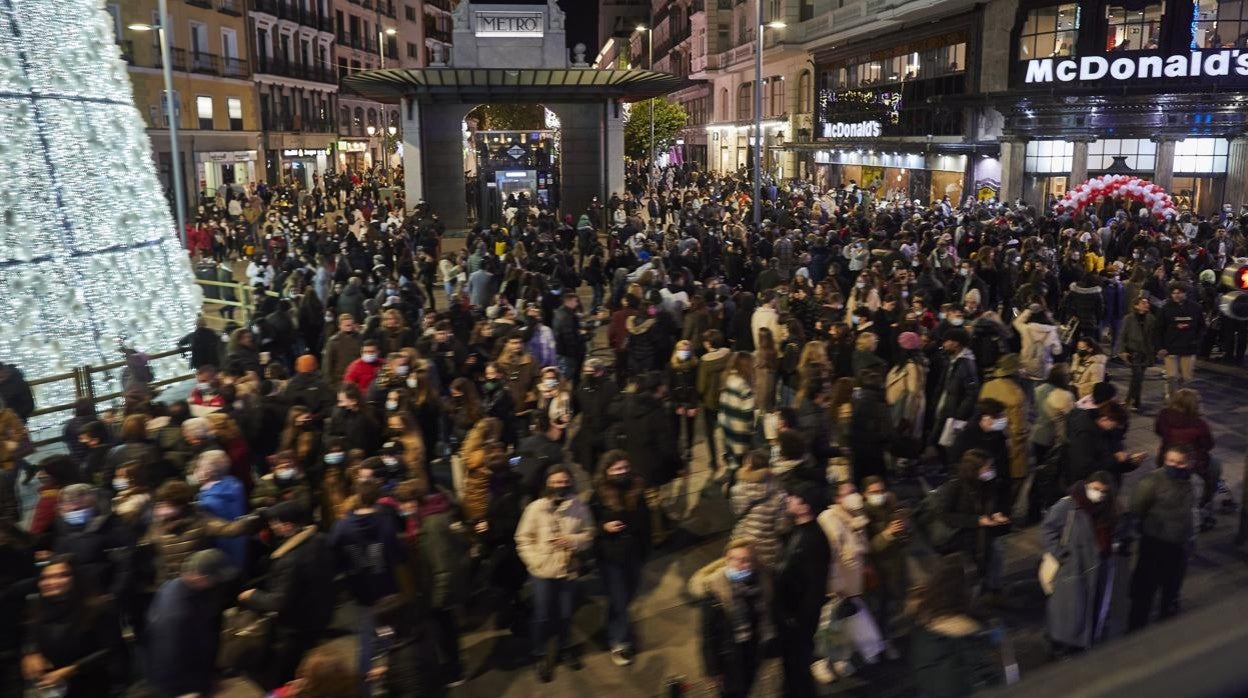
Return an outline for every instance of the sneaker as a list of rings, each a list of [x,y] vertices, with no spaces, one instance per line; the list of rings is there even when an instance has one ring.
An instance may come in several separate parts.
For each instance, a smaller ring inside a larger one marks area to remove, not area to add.
[[[825,685],[830,684],[836,681],[837,677],[832,668],[826,660],[818,660],[811,664],[810,669],[813,678],[818,682]]]
[[[626,647],[611,649],[610,655],[612,662],[617,666],[622,667],[631,665],[633,662],[633,655],[630,649]]]

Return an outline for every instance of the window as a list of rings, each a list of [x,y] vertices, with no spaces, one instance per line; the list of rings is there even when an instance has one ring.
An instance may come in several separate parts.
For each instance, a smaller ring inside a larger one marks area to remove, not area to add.
[[[798,113],[809,113],[812,109],[812,89],[811,74],[809,70],[805,70],[799,75],[798,82]]]
[[[941,46],[917,52],[899,53],[890,57],[846,65],[825,73],[825,87],[832,90],[855,89],[861,87],[881,85],[892,85],[909,81],[937,78],[963,73],[966,68],[966,42]]]
[[[230,130],[238,131],[244,129],[242,100],[238,98],[227,98],[227,112],[230,126]]]
[[[1248,48],[1248,3],[1243,0],[1194,0],[1193,33],[1191,48]]]
[[[1073,143],[1062,141],[1041,140],[1028,142],[1025,151],[1025,171],[1029,173],[1044,173],[1067,174],[1071,172],[1073,165]]]
[[[814,18],[814,0],[801,0],[799,12],[799,21],[806,21]]]
[[[1226,139],[1212,138],[1189,138],[1175,143],[1175,150],[1173,172],[1178,173],[1215,173],[1220,174],[1226,172],[1229,143]]]
[[[745,120],[751,118],[753,95],[752,86],[749,82],[740,86],[738,90],[737,115],[737,120]]]
[[[418,20],[417,15],[416,8],[410,5],[405,5],[405,17],[407,21],[414,22]]]
[[[414,43],[408,42],[406,45],[406,49],[408,58],[416,59],[420,59],[420,47]]]
[[[738,45],[742,45],[749,42],[750,38],[745,17],[743,15],[738,18]]]
[[[772,116],[778,116],[786,112],[786,106],[785,81],[783,77],[779,76],[774,76],[770,79],[769,86],[770,95],[769,102],[770,109],[769,114]]]
[[[202,130],[211,130],[214,128],[213,119],[213,98],[210,96],[200,95],[196,97],[196,107],[198,122],[198,128]]]
[[[1106,6],[1106,16],[1108,28],[1106,50],[1113,52],[1117,51],[1154,50],[1158,48],[1161,32],[1161,24],[1164,13],[1165,3],[1159,0],[1142,5],[1134,2],[1127,3],[1132,9],[1125,5],[1117,5],[1111,4]]]
[[[222,40],[222,56],[228,58],[239,58],[238,47],[237,34],[235,30],[226,28],[221,28]]]
[[[367,113],[367,125],[375,127],[377,126],[377,121],[378,115],[375,109],[370,108]]]
[[[1019,38],[1019,60],[1027,60],[1057,56],[1066,56],[1073,55],[1079,26],[1080,10],[1078,4],[1072,3],[1040,8],[1030,11]]]
[[[1088,172],[1098,172],[1108,170],[1115,167],[1115,159],[1128,168],[1143,172],[1151,172],[1155,169],[1156,143],[1147,139],[1102,139],[1088,143]]]
[[[351,133],[351,113],[349,108],[344,106],[340,110],[339,132],[348,134]]]

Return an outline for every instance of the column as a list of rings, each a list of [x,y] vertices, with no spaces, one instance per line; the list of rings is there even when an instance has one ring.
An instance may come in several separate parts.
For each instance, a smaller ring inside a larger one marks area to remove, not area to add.
[[[464,174],[462,120],[472,106],[461,104],[426,105],[421,106],[421,129],[419,138],[424,168],[420,181],[424,196],[432,211],[437,212],[450,230],[460,229],[467,224],[467,209]],[[411,139],[406,132],[406,123],[404,139]]]
[[[1224,201],[1230,203],[1237,211],[1239,206],[1248,202],[1248,136],[1241,136],[1230,140],[1228,156]]]
[[[405,187],[405,199],[409,209],[414,208],[417,202],[425,198],[424,185],[423,157],[421,145],[421,106],[414,100],[406,100],[400,104],[400,117],[402,121],[403,159]]]
[[[613,100],[608,106],[608,111],[605,124],[606,134],[606,179],[608,196],[613,193],[618,193],[622,195],[625,191],[625,162],[624,139],[624,123],[622,110],[618,101]]]
[[[998,201],[1010,201],[1023,196],[1024,178],[1025,140],[1017,138],[1005,138],[1000,141],[1001,185]],[[1028,202],[1041,206],[1043,202]]]
[[[1175,148],[1175,141],[1167,138],[1156,137],[1152,139],[1157,145],[1153,182],[1169,192],[1172,186]]]
[[[1078,139],[1073,141],[1073,153],[1070,180],[1067,184],[1068,189],[1075,187],[1084,182],[1088,179],[1088,139]]]

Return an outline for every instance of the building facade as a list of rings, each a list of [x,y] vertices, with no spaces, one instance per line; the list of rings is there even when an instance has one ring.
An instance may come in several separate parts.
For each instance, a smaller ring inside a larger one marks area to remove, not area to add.
[[[292,180],[310,188],[316,175],[323,175],[332,169],[338,95],[337,77],[334,67],[335,38],[328,0],[250,0],[248,9],[254,73],[263,132],[261,140],[269,181],[275,182]]]
[[[337,72],[340,79],[357,72],[400,66],[400,2],[393,0],[333,0],[334,22],[337,34],[336,51]],[[390,135],[387,129],[398,118],[381,104],[345,92],[340,94],[338,138],[338,152],[334,165],[339,169],[349,168],[357,171],[382,164],[383,151],[389,147]],[[403,16],[408,30],[411,23],[406,20],[408,4],[404,4]]]
[[[130,30],[131,25],[160,23],[156,0],[128,0],[107,3],[121,53],[128,65],[136,105],[145,119],[160,180],[172,200],[173,173],[169,131],[170,118],[177,118],[183,186],[189,197],[200,191],[210,195],[229,185],[242,186],[266,178],[260,139],[262,126],[247,45],[249,36],[241,0],[170,1],[171,24],[167,28],[175,87],[172,111],[164,98],[163,64],[157,32]]]

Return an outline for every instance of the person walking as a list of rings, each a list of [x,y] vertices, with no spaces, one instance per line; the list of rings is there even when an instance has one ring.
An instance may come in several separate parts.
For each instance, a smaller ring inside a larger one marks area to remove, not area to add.
[[[768,573],[775,568],[783,548],[785,536],[793,524],[787,513],[786,495],[782,486],[770,470],[768,453],[762,450],[754,450],[746,455],[742,466],[737,472],[736,482],[730,487],[729,502],[733,515],[736,519],[731,537],[751,540],[754,560],[760,569]]]
[[[145,677],[160,698],[173,698],[190,694],[212,695],[215,682],[215,666],[219,646],[222,609],[220,588],[234,579],[236,574],[224,553],[215,549],[197,551],[185,559],[178,575],[163,584],[153,599],[147,618],[147,629],[144,643]]]
[[[1167,382],[1167,394],[1190,383],[1193,378],[1196,357],[1205,327],[1204,315],[1200,305],[1187,297],[1187,286],[1175,281],[1169,287],[1170,297],[1162,307],[1157,324],[1159,354],[1162,358]]]
[[[531,576],[533,595],[533,613],[531,639],[539,681],[547,684],[553,677],[554,664],[560,660],[575,672],[584,666],[570,647],[571,618],[574,607],[576,581],[580,573],[577,554],[589,549],[594,539],[594,521],[589,508],[573,495],[571,473],[564,465],[557,465],[548,470],[544,495],[530,503],[525,509],[515,533],[516,550]],[[549,645],[552,640],[557,644],[553,653]]]
[[[1157,334],[1157,319],[1153,314],[1148,294],[1142,294],[1132,301],[1131,311],[1122,321],[1119,331],[1121,344],[1119,357],[1130,366],[1130,379],[1125,404],[1139,412],[1141,408],[1141,400],[1144,376],[1146,369],[1154,364],[1158,353],[1155,341]]]
[[[719,400],[719,425],[723,431],[728,467],[734,470],[738,468],[753,439],[755,431],[755,395],[753,391],[753,359],[748,352],[736,352],[730,358],[725,368]]]
[[[770,576],[758,568],[751,541],[746,538],[734,538],[726,545],[724,556],[699,570],[689,582],[690,595],[699,600],[701,621],[700,641],[704,672],[712,686],[722,698],[746,698],[750,693],[762,661],[768,655],[778,634],[772,617],[776,597]]]
[[[1155,421],[1154,430],[1160,441],[1157,462],[1163,461],[1165,452],[1171,445],[1186,444],[1191,452],[1193,473],[1202,479],[1203,485],[1198,504],[1202,512],[1201,531],[1208,530],[1216,524],[1210,507],[1221,475],[1221,468],[1213,457],[1214,438],[1209,425],[1202,415],[1199,394],[1194,390],[1183,388],[1171,394],[1164,408],[1160,410]]]
[[[810,483],[799,483],[788,490],[787,511],[795,523],[787,538],[784,550],[775,571],[776,611],[784,674],[784,695],[788,698],[812,698],[817,695],[811,672],[814,649],[814,635],[825,598],[831,557],[829,542],[815,517],[826,508],[827,503],[821,487]]]
[[[1162,467],[1147,474],[1137,483],[1132,493],[1129,510],[1138,522],[1140,536],[1137,560],[1131,581],[1129,623],[1129,630],[1137,630],[1148,624],[1158,591],[1161,595],[1160,618],[1170,617],[1178,612],[1179,596],[1186,572],[1190,546],[1194,533],[1193,513],[1194,497],[1191,482],[1193,459],[1191,449],[1182,443],[1167,448],[1163,455]]]
[[[1066,496],[1051,508],[1042,525],[1041,532],[1044,551],[1060,562],[1046,606],[1046,631],[1055,654],[1088,649],[1103,638],[1113,601],[1114,572],[1117,566],[1113,558],[1118,521],[1114,479],[1111,473],[1097,470],[1087,480],[1074,483]]]
[[[595,543],[600,575],[606,588],[608,599],[606,626],[611,658],[616,666],[627,666],[633,663],[634,648],[629,609],[640,584],[642,567],[650,548],[651,536],[651,519],[646,500],[644,480],[632,472],[627,451],[613,450],[604,454],[599,465],[589,506],[596,526]]]

